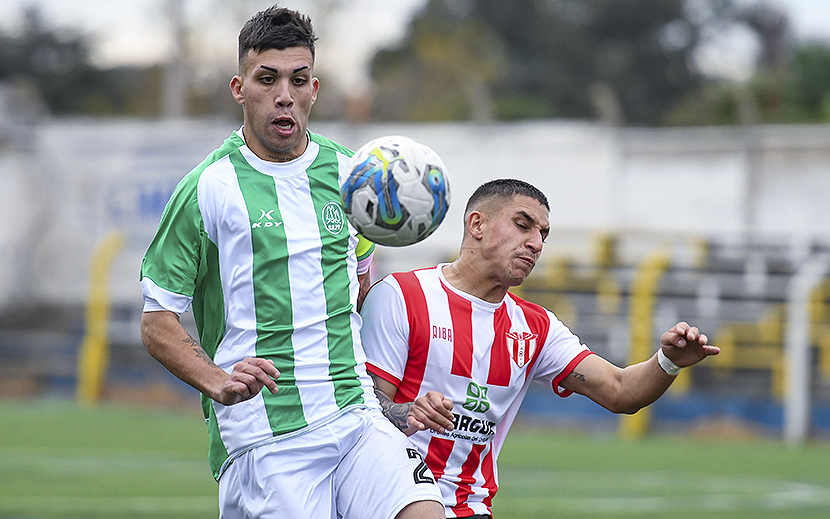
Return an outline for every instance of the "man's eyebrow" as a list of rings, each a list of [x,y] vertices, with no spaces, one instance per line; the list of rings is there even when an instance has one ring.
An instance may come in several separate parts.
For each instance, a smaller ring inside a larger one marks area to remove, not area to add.
[[[531,223],[535,225],[539,225],[539,224],[533,216],[527,212],[523,210],[517,210],[517,214]],[[545,233],[549,233],[550,227],[544,227],[540,225],[540,230],[541,232]]]
[[[532,216],[527,212],[523,210],[518,210],[517,213],[520,216],[532,223],[536,223],[536,222],[533,216]]]
[[[276,69],[265,65],[260,65],[260,68],[267,70],[273,73],[278,75],[280,74],[279,70]],[[292,75],[303,71],[310,68],[310,67],[306,65],[297,68],[292,71]]]

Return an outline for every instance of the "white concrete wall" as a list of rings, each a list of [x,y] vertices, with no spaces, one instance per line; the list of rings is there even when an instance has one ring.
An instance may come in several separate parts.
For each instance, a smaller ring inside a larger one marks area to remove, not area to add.
[[[341,123],[313,123],[311,129],[353,148],[375,137],[391,134],[407,135],[436,149],[450,170],[452,201],[445,223],[425,242],[402,249],[378,249],[376,273],[426,265],[455,255],[460,240],[463,206],[478,184],[495,177],[519,177],[540,187],[550,198],[553,233],[547,247],[548,255],[566,252],[585,255],[594,233],[608,232],[651,237],[650,241],[683,241],[688,236],[745,237],[751,235],[806,241],[830,242],[830,132],[829,126],[677,129],[618,129],[580,122],[536,121],[497,125],[442,124],[430,125],[379,124],[352,126]],[[237,122],[196,120],[159,122],[70,120],[49,122],[5,133],[0,146],[0,308],[25,301],[84,302],[87,292],[89,261],[94,248],[114,229],[128,238],[111,271],[113,301],[120,304],[140,301],[138,274],[141,257],[153,234],[162,208],[175,183],[236,128]]]

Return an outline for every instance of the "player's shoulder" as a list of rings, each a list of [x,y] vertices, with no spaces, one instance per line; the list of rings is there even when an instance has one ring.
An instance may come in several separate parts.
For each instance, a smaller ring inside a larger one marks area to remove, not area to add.
[[[218,162],[234,151],[245,145],[245,143],[240,130],[233,132],[222,144],[222,145],[207,155],[205,158],[191,173],[195,172],[199,172],[212,165]]]
[[[330,150],[330,151],[350,157],[354,154],[354,151],[345,146],[319,134],[308,131],[310,140],[318,145],[322,149]]]
[[[225,140],[221,146],[210,153],[182,179],[183,183],[196,185],[201,178],[206,170],[213,170],[221,166],[227,156],[244,145],[244,141],[239,132],[234,132]]]
[[[555,318],[554,314],[549,310],[539,304],[526,300],[512,292],[508,292],[507,299],[510,302],[515,305],[522,308],[525,312],[529,311],[539,315],[549,316]]]
[[[430,266],[407,271],[394,272],[389,274],[384,278],[389,281],[401,285],[410,285],[414,283],[421,283],[433,281],[437,281],[439,279],[437,270],[438,266]]]

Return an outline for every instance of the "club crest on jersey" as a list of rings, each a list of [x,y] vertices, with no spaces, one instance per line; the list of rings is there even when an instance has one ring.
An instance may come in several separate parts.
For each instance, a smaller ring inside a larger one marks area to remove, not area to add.
[[[536,340],[539,335],[529,332],[506,332],[507,342],[507,346],[511,357],[518,367],[522,367],[533,358],[536,348]]]
[[[328,232],[333,235],[339,235],[345,226],[345,217],[340,203],[334,201],[330,201],[323,206],[321,213],[322,222]]]

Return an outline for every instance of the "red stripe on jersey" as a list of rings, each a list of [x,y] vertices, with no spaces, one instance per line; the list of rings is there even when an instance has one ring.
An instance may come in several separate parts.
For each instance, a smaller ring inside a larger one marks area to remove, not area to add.
[[[491,355],[488,378],[488,384],[505,387],[509,385],[511,377],[511,369],[510,354],[508,350],[506,333],[510,331],[511,327],[511,321],[508,314],[507,305],[503,304],[494,312],[494,341],[490,351]]]
[[[574,369],[583,359],[589,355],[593,354],[593,352],[588,350],[584,350],[573,359],[564,370],[557,375],[552,382],[553,391],[560,397],[565,397],[570,396],[572,392],[564,389],[560,389],[559,385]]]
[[[447,294],[451,319],[453,328],[453,359],[451,373],[452,374],[472,379],[473,345],[472,316],[472,306],[470,301],[457,295],[442,283],[442,287]]]
[[[525,371],[525,377],[532,371],[531,370],[542,350],[545,343],[546,343],[551,324],[549,316],[543,307],[527,301],[511,293],[507,293],[522,310],[531,332],[538,334],[536,350],[532,359],[527,364],[527,368]]]
[[[457,516],[462,517],[472,515],[472,509],[466,504],[469,496],[473,493],[471,486],[475,483],[475,472],[479,467],[481,460],[481,453],[488,446],[483,444],[474,444],[469,455],[463,464],[459,476],[458,487],[456,491],[456,505],[451,507]]]
[[[393,275],[402,289],[409,326],[409,355],[401,383],[398,387],[395,399],[396,403],[411,402],[417,398],[424,375],[428,354],[430,338],[429,312],[424,292],[414,272],[394,273]]]
[[[368,372],[375,375],[380,378],[395,385],[396,387],[400,385],[400,381],[396,377],[392,375],[380,368],[366,361],[366,367]]]
[[[484,458],[481,468],[485,480],[483,487],[488,489],[488,496],[482,501],[487,507],[489,512],[492,505],[492,499],[498,490],[498,486],[495,479],[492,449],[492,443],[490,448]]]
[[[432,437],[429,443],[426,457],[424,461],[430,469],[436,479],[443,477],[446,465],[454,446],[454,441],[436,437]]]

